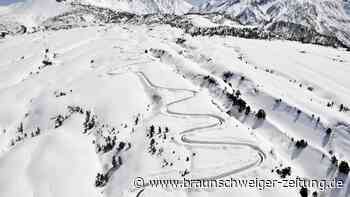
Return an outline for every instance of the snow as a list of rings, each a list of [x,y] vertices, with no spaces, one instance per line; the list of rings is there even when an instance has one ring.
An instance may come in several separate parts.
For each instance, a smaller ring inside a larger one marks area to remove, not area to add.
[[[193,8],[192,11],[197,12],[211,13],[216,12],[224,13],[236,17],[243,25],[266,26],[268,27],[271,24],[282,21],[305,26],[315,30],[319,33],[332,36],[336,35],[340,40],[347,44],[349,43],[349,15],[346,14],[347,11],[343,0],[262,0],[251,0],[247,1],[233,0],[212,0],[210,1],[203,1],[200,5]]]
[[[56,0],[25,0],[25,1],[12,4],[8,6],[0,6],[0,12],[1,22],[6,21],[15,21],[20,23],[28,27],[36,26],[46,19],[60,14],[64,12],[69,10],[69,6],[56,2]]]
[[[338,159],[350,161],[350,112],[339,112],[339,104],[349,106],[350,92],[349,79],[350,53],[343,50],[287,41],[250,40],[232,37],[192,37],[181,30],[164,25],[152,25],[105,24],[100,26],[54,31],[46,31],[8,37],[0,41],[0,175],[0,196],[12,197],[23,196],[147,196],[235,196],[241,194],[260,197],[277,196],[298,197],[300,188],[286,188],[280,187],[263,190],[256,189],[228,188],[201,190],[176,190],[171,192],[160,188],[156,189],[147,187],[143,192],[132,187],[133,178],[140,176],[146,178],[182,178],[181,174],[186,170],[190,172],[185,178],[241,178],[280,179],[274,170],[278,167],[292,167],[291,178],[322,179],[342,178],[331,162],[330,149]],[[249,116],[238,112],[222,91],[233,92],[232,88],[241,92],[241,97],[253,108]],[[98,145],[105,145],[107,136],[116,138],[117,142],[131,143],[129,148],[113,148],[106,152],[98,151]],[[343,189],[321,191],[310,187],[310,192],[317,191],[324,196],[350,197],[348,177]],[[147,135],[152,124],[156,127],[157,153],[149,153],[150,139]],[[107,184],[101,188],[94,185],[97,172],[110,175]],[[88,110],[96,120],[93,128],[85,130]],[[297,140],[304,139],[309,143],[305,149],[297,149],[291,139]],[[266,121],[257,120],[253,113],[263,108],[267,114]],[[224,71],[234,72],[234,77],[225,82],[221,77]],[[191,18],[200,25],[212,25],[210,21],[195,17]],[[114,156],[121,157],[122,164],[115,166],[111,163]],[[84,112],[70,112],[68,107],[79,106]],[[214,86],[204,79],[207,75],[217,82]],[[187,40],[182,44],[175,44],[178,37]],[[334,131],[328,137],[325,131],[329,127]],[[59,127],[58,114],[65,118]],[[41,134],[30,136],[39,127]],[[335,101],[333,107],[327,107],[327,102]],[[44,65],[43,60],[51,61],[52,65]],[[275,100],[280,98],[282,103],[276,105]],[[315,121],[320,116],[320,123]]]
[[[141,14],[162,13],[166,13],[183,14],[188,12],[192,8],[191,4],[185,1],[181,0],[141,0],[143,1],[135,0],[120,0],[116,1],[112,0],[69,0],[70,2],[86,4],[102,7],[114,9],[120,11],[125,11],[133,13]]]
[[[0,196],[26,196],[31,195],[40,197],[47,196],[81,196],[96,197],[101,196],[98,191],[92,187],[92,184],[96,173],[100,167],[97,156],[93,148],[88,141],[75,132],[74,129],[69,127],[54,131],[51,131],[47,134],[32,140],[29,140],[3,155],[0,160],[0,169],[2,175],[0,179]],[[80,188],[78,191],[76,188]]]

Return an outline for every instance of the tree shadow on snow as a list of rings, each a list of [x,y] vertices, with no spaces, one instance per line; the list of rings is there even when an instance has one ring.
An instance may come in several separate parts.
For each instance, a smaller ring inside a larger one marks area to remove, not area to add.
[[[281,103],[279,102],[277,103],[275,103],[272,108],[273,112],[274,111],[277,109],[281,106]]]
[[[327,176],[328,177],[332,177],[337,170],[337,166],[333,165],[330,165],[327,169],[327,174],[326,172]]]
[[[330,139],[330,135],[325,135],[322,140],[322,147],[325,147],[328,143]]]
[[[347,184],[348,175],[342,173],[338,173],[337,177],[335,178],[336,182],[341,181],[343,182],[343,187],[341,188],[336,188],[332,189],[329,196],[332,197],[336,197],[341,196],[342,193],[346,195],[344,196],[348,196],[350,193],[350,188],[349,181]]]
[[[293,160],[297,158],[299,156],[303,149],[299,148],[295,148],[293,151],[292,155],[291,156],[291,160]]]
[[[236,88],[239,89],[242,83],[242,80],[239,80],[237,84]]]
[[[298,113],[295,117],[293,121],[296,122],[298,121],[296,120],[299,120],[301,114]]]
[[[240,121],[243,123],[245,123],[247,120],[249,116],[250,115],[243,115],[243,119]]]
[[[257,128],[262,126],[264,122],[264,120],[262,119],[255,119],[255,121],[252,127],[252,129],[257,129]]]

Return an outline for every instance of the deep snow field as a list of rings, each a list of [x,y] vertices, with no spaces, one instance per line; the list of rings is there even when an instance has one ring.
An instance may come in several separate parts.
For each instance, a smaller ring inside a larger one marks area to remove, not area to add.
[[[317,188],[309,188],[309,197],[314,190],[321,196],[350,197],[350,178],[340,173],[331,158],[334,154],[338,161],[350,161],[350,111],[339,111],[340,105],[350,106],[350,53],[345,50],[286,41],[249,40],[231,37],[190,37],[178,29],[162,26],[105,25],[104,26],[45,32],[9,37],[0,41],[0,197],[63,197],[180,196],[211,196],[220,197],[244,195],[251,197],[298,197],[300,189],[279,187],[261,190],[254,188],[238,188],[191,190],[152,188],[137,189],[132,186],[134,177],[152,178],[156,177],[181,179],[183,177],[197,179],[205,178],[282,179],[275,170],[291,166],[290,180],[298,176],[307,179],[341,179],[345,181],[343,188],[321,191]],[[239,112],[226,96],[234,91],[240,90],[240,96],[251,108],[251,113]],[[108,183],[96,187],[95,182],[98,172],[108,175]],[[261,108],[266,112],[266,120],[259,120],[253,115]],[[295,141],[305,139],[309,145],[305,148],[296,148]],[[153,124],[156,133],[149,134]],[[222,73],[230,73],[230,77],[224,78]],[[333,131],[329,134],[325,133],[328,127]]]

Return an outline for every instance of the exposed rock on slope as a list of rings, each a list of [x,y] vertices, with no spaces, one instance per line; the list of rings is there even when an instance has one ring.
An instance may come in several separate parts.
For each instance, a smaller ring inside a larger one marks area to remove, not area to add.
[[[288,36],[299,33],[295,27],[298,26],[303,26],[319,33],[331,36],[335,36],[348,45],[350,44],[350,18],[346,13],[344,7],[344,2],[341,0],[255,0],[251,1],[243,0],[212,0],[202,4],[198,8],[194,8],[192,12],[199,12],[204,13],[217,12],[229,14],[238,19],[242,24],[246,24],[259,26],[263,26],[269,30],[278,31],[277,27],[283,26],[283,32]]]

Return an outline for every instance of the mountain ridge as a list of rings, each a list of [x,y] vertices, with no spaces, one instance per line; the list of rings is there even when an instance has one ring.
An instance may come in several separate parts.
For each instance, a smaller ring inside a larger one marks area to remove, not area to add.
[[[323,34],[330,35],[334,34],[341,40],[345,42],[349,45],[350,43],[350,18],[346,13],[344,6],[344,2],[341,0],[264,0],[254,0],[250,1],[244,0],[211,0],[200,5],[196,8],[192,9],[192,12],[199,12],[203,13],[218,12],[231,15],[239,20],[242,24],[249,25],[255,25],[257,26],[266,25],[266,29],[271,29],[271,26],[276,26],[273,24],[283,22],[293,24],[299,24],[314,29],[318,32]]]
[[[23,32],[20,27],[34,27],[39,26],[48,19],[71,11],[77,9],[78,5],[86,5],[110,9],[116,12],[127,12],[139,15],[156,14],[168,14],[181,15],[194,13],[203,14],[207,14],[228,15],[234,22],[238,21],[241,25],[249,27],[256,27],[280,35],[285,38],[293,38],[293,40],[304,40],[305,36],[296,34],[315,31],[319,34],[331,37],[335,37],[349,47],[350,45],[350,18],[346,13],[344,6],[345,1],[341,0],[324,0],[320,1],[312,0],[230,0],[211,0],[195,6],[184,0],[145,0],[139,1],[133,0],[129,1],[123,0],[50,0],[46,1],[38,0],[27,0],[27,1],[9,6],[5,9],[0,9],[0,15],[3,19],[0,22],[0,31],[8,31],[9,28],[13,32]],[[13,28],[10,24],[15,24]],[[93,13],[95,10],[90,9]],[[89,10],[84,11],[89,13]],[[309,35],[316,35],[312,33]],[[295,39],[293,37],[300,37]]]

